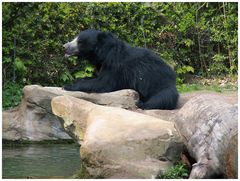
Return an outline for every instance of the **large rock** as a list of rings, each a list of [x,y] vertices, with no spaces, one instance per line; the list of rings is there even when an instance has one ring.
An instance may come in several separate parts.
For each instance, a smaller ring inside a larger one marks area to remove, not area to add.
[[[64,130],[59,120],[56,116],[52,114],[51,107],[51,101],[53,97],[61,95],[69,95],[91,101],[101,105],[107,105],[121,107],[131,109],[135,108],[135,104],[138,99],[138,95],[135,91],[129,90],[125,90],[108,93],[96,94],[94,93],[90,94],[82,92],[71,92],[65,91],[60,88],[56,87],[43,87],[36,85],[29,86],[25,86],[23,90],[24,94],[20,105],[16,108],[7,111],[3,111],[3,126],[2,135],[4,140],[27,140],[34,141],[51,140],[68,139],[72,139]]]
[[[86,101],[69,96],[60,96],[54,98],[52,101],[52,109],[53,113],[62,118],[64,123],[64,127],[67,131],[74,138],[81,144],[81,158],[84,165],[93,177],[101,176],[105,178],[122,178],[122,174],[126,178],[153,178],[171,166],[173,162],[178,160],[183,147],[173,123],[150,116],[134,112],[119,108],[100,106],[87,101]]]
[[[97,104],[116,107],[120,107],[143,113],[149,115],[166,120],[173,121],[176,119],[178,110],[190,99],[193,98],[206,93],[200,92],[181,94],[178,105],[178,109],[174,110],[142,110],[138,109],[135,105],[138,100],[138,95],[135,91],[131,90],[123,90],[114,92],[98,94],[97,93],[93,93],[75,92],[65,91],[60,88],[56,87],[43,87],[36,85],[31,85],[29,86],[25,86],[23,90],[24,94],[20,105],[16,108],[7,111],[3,111],[3,139],[8,140],[28,140],[33,141],[50,140],[67,139],[71,139],[65,132],[57,117],[52,114],[50,103],[52,98],[56,96],[63,95],[68,95],[79,98],[84,99]],[[231,94],[224,94],[224,97],[226,97],[230,100],[237,100],[236,97],[238,96]],[[218,94],[216,93],[208,93],[211,94]]]

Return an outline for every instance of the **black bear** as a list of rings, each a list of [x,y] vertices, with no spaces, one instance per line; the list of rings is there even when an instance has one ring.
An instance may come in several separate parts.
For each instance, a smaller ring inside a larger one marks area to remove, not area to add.
[[[98,72],[96,77],[85,79],[79,79],[72,85],[65,85],[63,88],[70,91],[79,91],[101,93],[114,91],[122,89],[134,89],[139,93],[140,99],[136,106],[142,109],[175,109],[178,99],[178,93],[176,87],[176,76],[174,71],[162,60],[156,55],[148,49],[133,47],[125,42],[120,40],[110,33],[96,30],[86,30],[81,32],[74,40],[63,45],[65,53],[65,56],[69,56],[73,55],[78,56],[79,59],[86,59],[95,66]]]

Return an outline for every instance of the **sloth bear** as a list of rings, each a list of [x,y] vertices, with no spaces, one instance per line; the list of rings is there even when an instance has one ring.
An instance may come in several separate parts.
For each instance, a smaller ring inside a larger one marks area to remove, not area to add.
[[[97,71],[97,75],[95,77],[82,79],[77,80],[73,85],[66,85],[62,88],[69,91],[79,91],[101,93],[115,91],[123,89],[132,89],[137,91],[140,95],[140,99],[136,106],[142,109],[175,109],[178,99],[178,93],[176,89],[176,76],[174,71],[162,60],[156,55],[148,49],[133,47],[125,42],[120,40],[110,33],[96,30],[86,30],[81,32],[74,40],[63,45],[66,57],[74,55],[81,59],[87,59],[90,63],[94,65]]]

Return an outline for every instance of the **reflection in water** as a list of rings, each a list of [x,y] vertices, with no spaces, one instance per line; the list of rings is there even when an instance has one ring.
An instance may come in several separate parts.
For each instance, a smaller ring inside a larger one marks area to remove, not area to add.
[[[30,145],[22,147],[3,147],[2,154],[2,170],[3,178],[55,178],[53,177],[60,178],[66,178],[73,175],[80,167],[79,145],[69,144],[60,145],[56,144],[54,145]]]

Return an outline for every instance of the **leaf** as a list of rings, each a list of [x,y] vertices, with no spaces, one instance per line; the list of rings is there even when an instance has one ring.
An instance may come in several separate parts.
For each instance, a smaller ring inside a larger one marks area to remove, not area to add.
[[[66,74],[62,74],[60,79],[64,81],[65,83],[68,79],[68,76]]]
[[[183,42],[187,47],[189,47],[195,44],[194,43],[191,39],[184,39]]]
[[[85,72],[88,73],[92,73],[94,71],[94,67],[90,65],[88,65],[87,67],[86,65]]]
[[[3,57],[3,63],[8,63],[12,61],[12,59],[8,57]]]
[[[85,71],[79,71],[75,73],[74,72],[74,77],[77,78],[84,78],[85,76]]]
[[[26,72],[27,69],[23,62],[24,61],[22,61],[18,58],[16,58],[15,65],[16,69],[21,72]]]
[[[194,68],[190,66],[185,66],[185,68],[187,72],[191,72],[194,73]]]
[[[61,74],[60,79],[64,81],[65,82],[70,81],[68,80],[73,80],[73,78],[69,72],[65,72]]]

